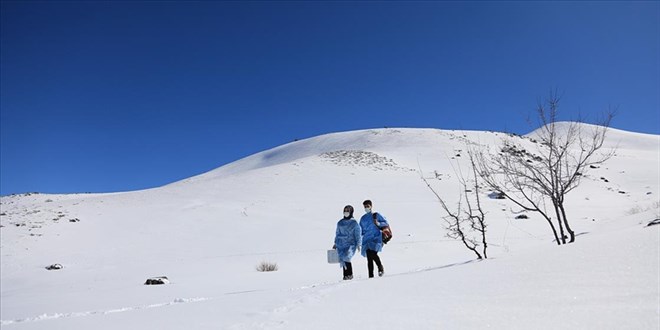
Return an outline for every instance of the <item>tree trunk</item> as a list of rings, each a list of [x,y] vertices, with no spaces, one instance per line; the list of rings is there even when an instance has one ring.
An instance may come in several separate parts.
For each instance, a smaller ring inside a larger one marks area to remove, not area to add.
[[[544,216],[546,220],[550,226],[552,230],[553,234],[558,245],[561,245],[561,243],[557,234],[557,233],[556,229],[551,220],[551,219],[544,214]]]
[[[570,238],[569,243],[573,243],[575,240],[575,235],[574,231],[570,228],[569,223],[567,219],[565,210],[563,206],[563,203],[560,203],[559,208],[561,212],[563,221],[566,228],[570,236]]]
[[[479,253],[476,248],[476,246],[469,244],[466,239],[464,234],[459,229],[459,233],[458,233],[463,243],[468,249],[472,251],[476,254],[478,259],[481,260],[483,259],[481,255]],[[458,226],[458,221],[457,224]]]
[[[487,248],[487,244],[486,240],[485,233],[484,231],[480,231],[482,234],[482,238],[483,250],[482,248],[484,258],[488,259],[487,258],[487,251],[486,253]]]
[[[561,244],[566,244],[566,235],[565,235],[563,226],[562,217],[558,206],[555,200],[553,198],[553,204],[555,211],[557,219],[558,224],[560,228],[561,240]]]

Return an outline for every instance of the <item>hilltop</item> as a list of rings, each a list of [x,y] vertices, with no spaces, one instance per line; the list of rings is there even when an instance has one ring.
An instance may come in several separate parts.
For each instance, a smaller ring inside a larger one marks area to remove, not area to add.
[[[567,327],[586,328],[652,328],[660,325],[657,305],[659,294],[660,226],[645,227],[660,211],[660,136],[610,129],[606,148],[617,147],[616,155],[602,166],[585,173],[582,185],[569,195],[567,208],[579,240],[570,246],[556,247],[544,221],[532,213],[528,219],[515,219],[522,212],[511,203],[484,196],[491,259],[480,263],[459,243],[445,237],[443,211],[420,177],[426,178],[452,204],[460,195],[455,169],[466,166],[466,146],[498,149],[502,139],[514,139],[531,150],[535,148],[534,132],[522,137],[496,132],[395,128],[334,133],[297,141],[253,155],[203,174],[153,189],[107,194],[26,194],[1,197],[1,237],[2,329],[62,328],[69,329],[157,328],[161,329],[252,328],[320,329],[342,327],[366,329],[388,327],[397,329],[482,328],[510,329]],[[396,237],[382,253],[388,276],[368,281],[363,257],[354,258],[357,281],[341,283],[339,267],[325,263],[325,250],[332,246],[335,226],[346,203],[354,206],[359,216],[363,199],[373,199],[375,208],[391,221]],[[141,285],[147,277],[167,275],[171,284],[155,287]],[[258,273],[254,267],[263,260],[278,263],[278,272]],[[48,272],[45,267],[58,262],[64,269]],[[390,317],[375,318],[368,310],[373,303],[375,312]]]

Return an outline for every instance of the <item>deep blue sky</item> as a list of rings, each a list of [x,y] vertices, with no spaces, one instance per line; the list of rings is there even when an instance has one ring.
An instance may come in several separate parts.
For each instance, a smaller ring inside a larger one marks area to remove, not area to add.
[[[560,109],[565,120],[582,115],[593,120],[611,106],[619,106],[613,127],[660,135],[660,4],[656,2],[255,2],[1,1],[1,143],[0,194],[34,191],[54,193],[125,191],[159,186],[204,172],[249,155],[287,142],[331,132],[380,127],[417,127],[508,131],[523,134],[533,129],[526,122],[539,100],[555,87],[564,93]]]

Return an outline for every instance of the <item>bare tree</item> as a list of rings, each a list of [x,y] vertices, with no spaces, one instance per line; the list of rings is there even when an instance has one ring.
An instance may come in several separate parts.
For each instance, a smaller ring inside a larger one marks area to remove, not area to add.
[[[541,214],[548,223],[554,235],[558,245],[575,242],[575,234],[570,225],[565,207],[565,199],[567,194],[578,187],[584,174],[592,167],[601,164],[613,156],[615,150],[601,151],[614,111],[609,111],[604,119],[595,125],[586,125],[581,121],[558,123],[558,106],[560,98],[554,91],[544,103],[539,102],[536,112],[541,126],[537,131],[536,152],[530,152],[523,148],[519,140],[504,141],[503,146],[498,154],[488,155],[481,152],[476,156],[479,175],[488,186],[523,209]],[[555,219],[553,223],[553,212]]]
[[[465,178],[459,167],[454,169],[457,175],[462,191],[459,197],[455,210],[450,209],[445,201],[422,175],[421,177],[431,191],[436,196],[447,216],[444,217],[447,231],[447,236],[453,239],[460,239],[465,246],[470,250],[475,253],[478,259],[487,259],[486,225],[485,218],[485,214],[482,209],[479,194],[479,188],[476,162],[474,157],[472,151],[468,151],[471,167],[471,177]]]

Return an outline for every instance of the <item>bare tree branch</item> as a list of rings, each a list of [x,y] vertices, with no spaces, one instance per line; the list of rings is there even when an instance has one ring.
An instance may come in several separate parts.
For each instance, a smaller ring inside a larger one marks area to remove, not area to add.
[[[539,102],[536,109],[537,119],[541,126],[536,131],[538,142],[534,153],[525,150],[521,143],[513,140],[504,141],[500,153],[491,156],[479,151],[476,160],[476,167],[482,180],[492,189],[525,210],[537,212],[543,216],[550,226],[558,244],[565,244],[567,237],[570,243],[576,239],[567,217],[564,203],[566,195],[580,185],[581,179],[591,166],[602,164],[614,155],[615,149],[602,152],[607,132],[614,114],[612,110],[596,125],[586,125],[581,121],[562,123],[558,121],[559,94],[555,89],[544,102]],[[545,205],[546,201],[551,203],[555,218],[554,222]],[[564,233],[565,228],[568,237]]]
[[[473,178],[466,178],[459,167],[453,169],[457,176],[462,192],[456,205],[456,210],[451,210],[445,201],[424,177],[420,168],[420,174],[421,178],[438,200],[441,206],[447,215],[444,218],[447,231],[447,236],[453,239],[460,239],[464,245],[476,255],[478,259],[482,259],[487,258],[487,250],[485,214],[482,208],[479,196],[479,186],[477,172],[473,153],[469,151],[471,165]],[[473,233],[477,232],[476,237]]]

